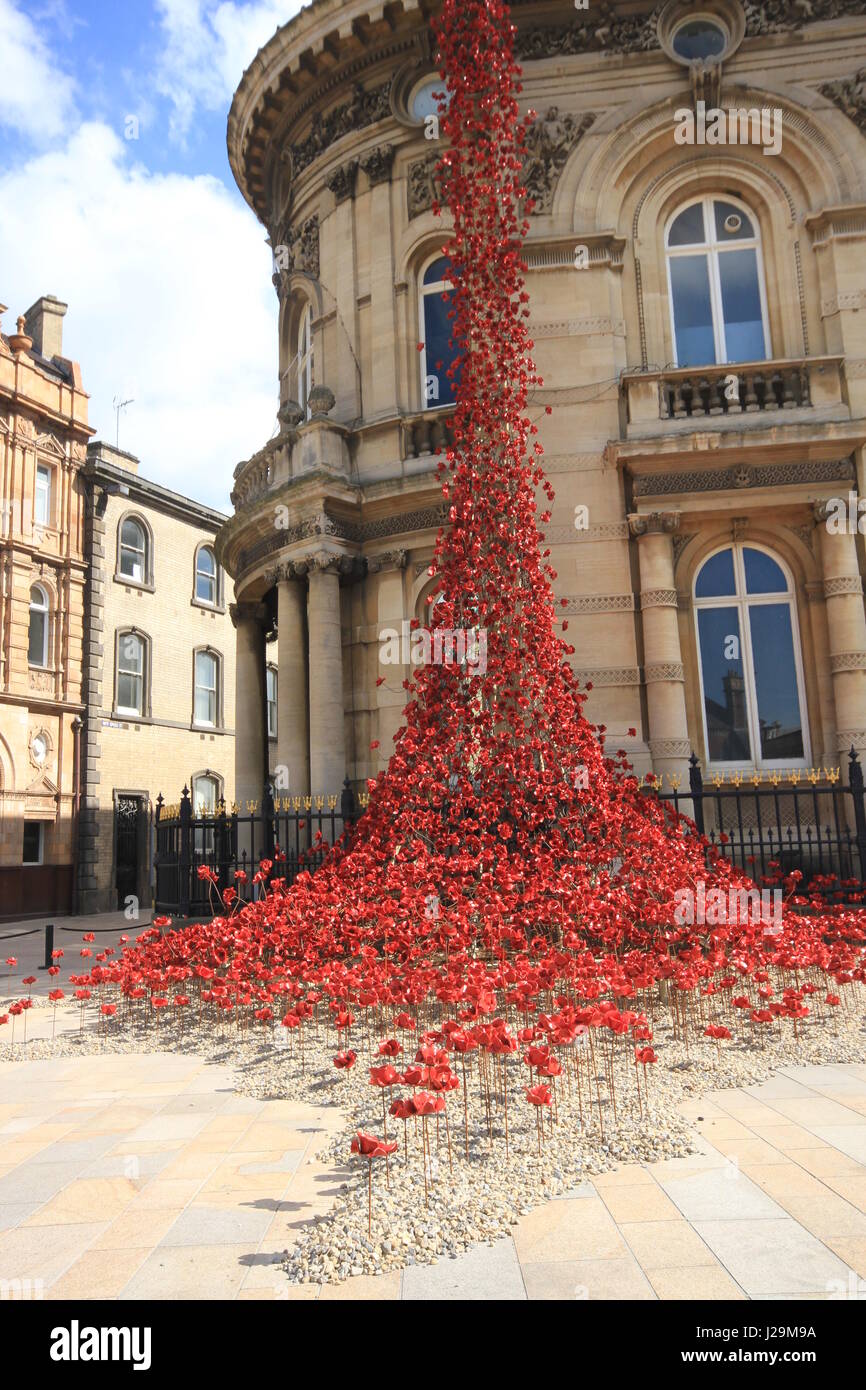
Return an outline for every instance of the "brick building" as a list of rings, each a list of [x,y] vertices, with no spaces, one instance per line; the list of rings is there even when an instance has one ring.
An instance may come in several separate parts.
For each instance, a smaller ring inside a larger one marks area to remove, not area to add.
[[[178,802],[183,785],[189,786],[196,809],[214,809],[222,796],[231,804],[234,794],[234,632],[229,611],[234,587],[214,555],[214,536],[226,518],[219,513],[140,476],[137,458],[99,441],[89,446],[85,470],[88,495],[86,549],[89,563],[86,622],[87,643],[84,690],[87,730],[84,744],[79,885],[79,910],[90,912],[124,907],[131,897],[150,904],[153,807],[160,792],[168,803]]]

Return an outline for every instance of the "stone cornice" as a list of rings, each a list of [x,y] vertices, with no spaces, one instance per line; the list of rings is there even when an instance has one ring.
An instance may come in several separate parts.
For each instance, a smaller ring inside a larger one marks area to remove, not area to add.
[[[813,249],[818,250],[835,240],[852,240],[866,238],[866,203],[853,203],[845,205],[828,206],[819,212],[805,216],[803,222],[811,235]]]
[[[750,489],[852,480],[855,476],[854,464],[850,457],[831,461],[808,461],[796,463],[780,463],[755,466],[748,464],[734,464],[726,468],[668,473],[647,474],[636,478],[632,484],[635,498],[718,491]]]

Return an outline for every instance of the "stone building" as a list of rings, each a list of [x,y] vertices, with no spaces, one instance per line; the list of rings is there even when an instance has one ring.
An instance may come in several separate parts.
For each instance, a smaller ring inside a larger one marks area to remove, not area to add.
[[[866,402],[866,21],[861,0],[707,0],[703,5],[515,0],[525,107],[538,113],[528,142],[524,182],[536,201],[525,253],[535,355],[545,383],[531,398],[557,499],[547,534],[580,679],[593,685],[586,711],[641,770],[682,777],[691,749],[714,770],[838,766],[847,748],[866,749],[866,619],[863,599]],[[448,437],[451,393],[439,361],[450,361],[443,296],[448,290],[444,221],[433,214],[438,139],[428,0],[373,6],[366,0],[316,0],[268,41],[243,76],[228,119],[228,155],[241,192],[269,232],[279,304],[279,434],[235,469],[234,514],[217,538],[217,554],[234,579],[237,598],[237,794],[258,797],[266,770],[265,633],[277,628],[280,676],[277,756],[293,792],[332,793],[347,773],[356,784],[386,763],[404,699],[404,668],[379,664],[382,633],[426,612],[429,561],[443,513],[432,451]]]
[[[45,295],[18,319],[17,333],[0,333],[0,917],[69,910],[73,892],[75,824],[79,786],[81,718],[82,644],[85,575],[82,471],[89,436],[88,403],[78,364],[63,356],[62,330],[67,304]]]
[[[231,804],[234,794],[234,725],[235,643],[230,612],[233,584],[215,558],[214,537],[225,520],[222,514],[141,477],[136,457],[98,441],[88,447],[84,476],[87,484],[86,552],[88,559],[84,701],[87,726],[84,746],[78,899],[80,911],[92,912],[150,903],[154,803],[160,792],[169,804],[178,802],[184,784],[189,787],[195,808],[213,811],[222,796]]]

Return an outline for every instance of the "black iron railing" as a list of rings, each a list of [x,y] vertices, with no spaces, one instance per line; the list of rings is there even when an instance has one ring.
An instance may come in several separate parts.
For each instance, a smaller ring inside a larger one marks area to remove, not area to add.
[[[341,794],[307,797],[284,797],[266,789],[261,802],[247,802],[245,809],[220,802],[214,814],[195,814],[188,788],[184,787],[180,803],[168,807],[160,794],[155,811],[154,905],[157,912],[188,916],[207,915],[213,904],[214,889],[234,888],[245,901],[257,898],[260,892],[253,880],[263,858],[274,861],[270,877],[281,877],[291,884],[301,871],[315,869],[327,850],[360,815],[362,808],[347,779]],[[202,867],[214,874],[212,879],[200,874]]]
[[[803,875],[802,887],[812,886],[829,898],[857,902],[866,896],[866,803],[863,772],[856,750],[850,749],[847,786],[835,770],[814,769],[776,772],[712,775],[706,780],[695,755],[691,755],[688,790],[676,783],[667,791],[650,783],[643,788],[693,821],[712,846],[756,881],[775,874],[777,864],[784,875],[798,869]]]
[[[691,755],[687,789],[677,777],[668,780],[668,790],[656,779],[643,782],[643,791],[691,819],[713,848],[757,882],[798,869],[803,876],[802,889],[815,888],[832,901],[866,902],[866,800],[863,771],[856,751],[851,748],[845,785],[836,769],[709,776],[706,780],[696,757]],[[195,814],[187,787],[178,805],[166,806],[161,795],[156,802],[155,910],[182,916],[207,915],[213,904],[212,884],[198,872],[204,867],[212,872],[214,889],[234,888],[247,901],[260,895],[253,879],[263,858],[275,861],[270,876],[292,882],[302,870],[315,870],[326,850],[364,810],[347,779],[340,795],[309,797],[275,797],[267,788],[261,803],[249,802],[244,810],[220,803],[215,814]]]

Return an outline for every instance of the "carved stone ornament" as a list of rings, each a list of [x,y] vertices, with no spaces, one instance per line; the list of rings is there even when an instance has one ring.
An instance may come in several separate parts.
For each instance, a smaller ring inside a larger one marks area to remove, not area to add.
[[[349,161],[332,172],[325,181],[327,186],[334,194],[338,204],[353,196],[355,188],[359,160],[356,158]]]
[[[354,84],[350,98],[324,115],[314,113],[310,132],[304,140],[288,147],[288,156],[283,162],[290,162],[293,178],[297,176],[342,136],[358,131],[386,118],[390,113],[390,98],[391,84],[390,80],[376,88],[365,90],[359,82]]]
[[[862,0],[743,0],[747,36],[752,37],[795,31],[807,23],[862,14]]]
[[[680,512],[655,512],[647,514],[633,514],[629,516],[628,520],[631,536],[638,537],[650,534],[672,534],[677,531],[680,521]]]
[[[526,150],[521,177],[526,194],[534,199],[534,213],[550,212],[558,178],[568,158],[595,119],[594,113],[585,113],[579,116],[561,112],[557,106],[551,106],[537,118],[527,133],[525,145]],[[410,219],[430,210],[434,205],[443,203],[442,181],[438,174],[439,154],[432,153],[410,164],[408,172],[408,210]]]
[[[386,182],[390,179],[395,153],[395,148],[391,144],[387,143],[375,148],[361,157],[360,166],[367,176],[372,187]]]
[[[854,465],[851,458],[831,461],[812,461],[755,466],[739,465],[709,470],[647,475],[635,479],[633,489],[635,497],[653,496],[745,488],[753,488],[829,482],[854,479]]]
[[[309,404],[312,418],[326,418],[328,414],[333,408],[336,402],[336,398],[332,390],[323,383],[312,388],[309,395]]]
[[[860,130],[866,133],[866,68],[861,68],[855,75],[823,84],[819,88],[819,92],[830,100],[851,119]]]
[[[408,197],[408,213],[410,220],[431,209],[435,203],[442,204],[442,186],[437,174],[439,155],[434,153],[414,162],[409,166],[407,183]]]
[[[389,569],[404,569],[407,563],[408,553],[403,549],[397,549],[366,557],[366,564],[368,573],[373,574]],[[429,560],[422,568],[426,568],[430,564]]]
[[[592,0],[585,10],[576,10],[573,18],[568,24],[544,27],[535,27],[522,31],[517,38],[517,56],[523,61],[581,54],[590,49],[616,53],[647,52],[659,47],[657,23],[661,5],[648,13],[636,15],[617,15],[613,4],[605,0]]]
[[[281,297],[287,292],[290,278],[296,272],[306,273],[316,280],[319,275],[320,264],[319,253],[319,217],[314,215],[306,220],[300,227],[292,229],[284,225],[272,238],[275,271],[272,280],[278,293]]]
[[[534,200],[534,213],[544,213],[550,210],[558,178],[569,156],[595,119],[594,113],[586,113],[580,116],[560,112],[558,107],[552,106],[533,123],[527,133],[525,144],[526,151],[522,173],[522,181],[526,194]]]

